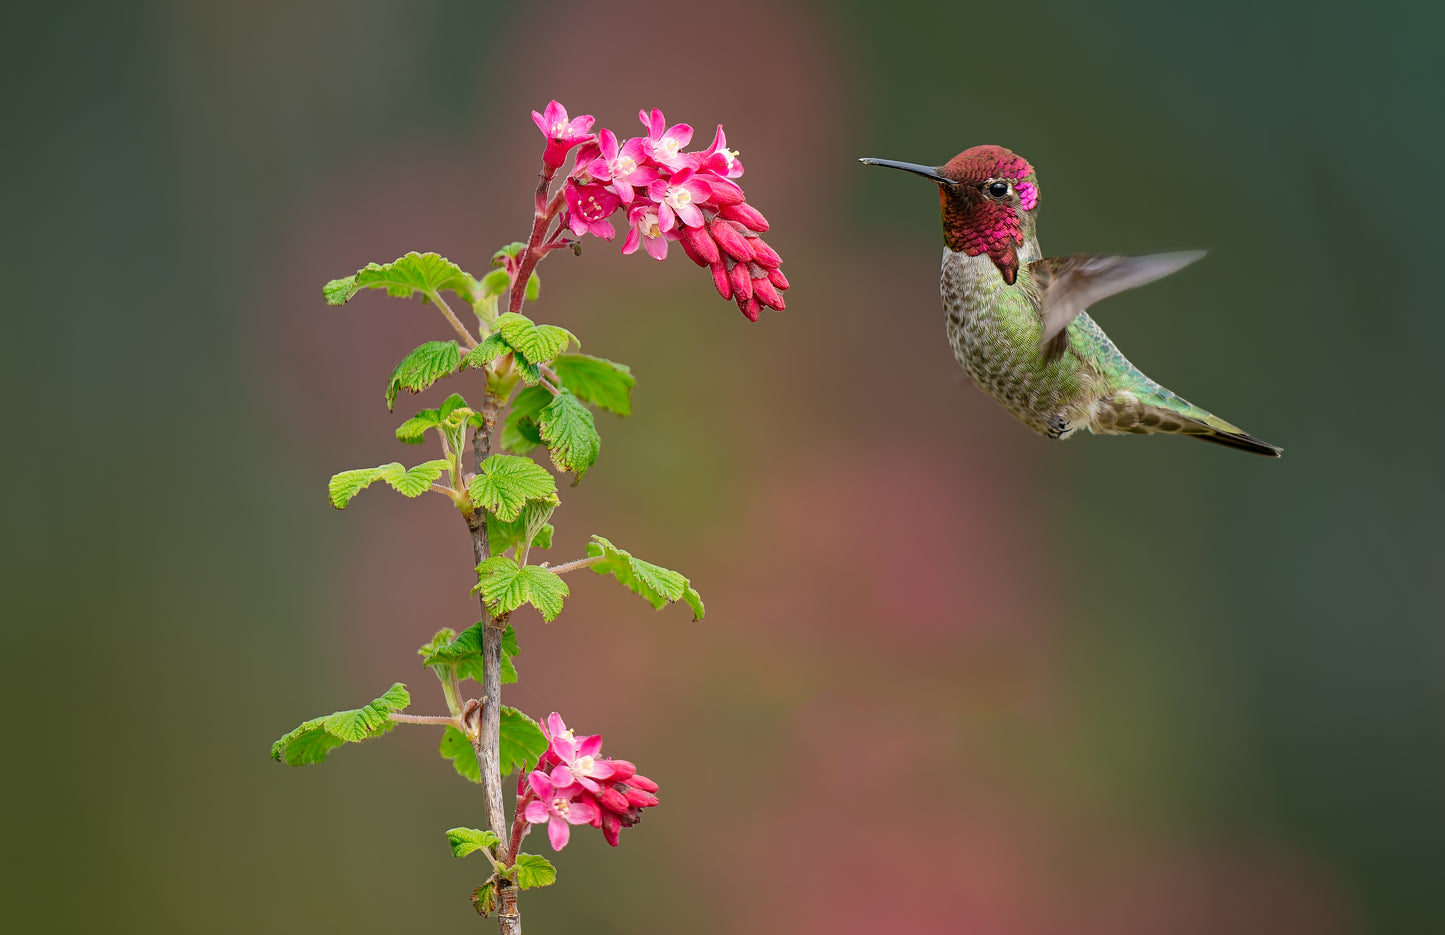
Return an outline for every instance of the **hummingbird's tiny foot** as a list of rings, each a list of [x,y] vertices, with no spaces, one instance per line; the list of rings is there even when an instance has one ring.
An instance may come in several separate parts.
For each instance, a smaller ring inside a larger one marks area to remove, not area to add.
[[[1061,440],[1066,433],[1070,430],[1067,422],[1062,416],[1055,416],[1050,420],[1047,432],[1047,437],[1054,440]]]

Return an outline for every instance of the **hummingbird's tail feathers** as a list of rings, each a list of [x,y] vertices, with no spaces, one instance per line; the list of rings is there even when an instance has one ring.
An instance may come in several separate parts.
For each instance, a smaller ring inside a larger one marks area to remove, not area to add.
[[[1277,458],[1282,456],[1282,449],[1243,432],[1230,433],[1211,430],[1203,433],[1188,433],[1191,437],[1267,457]]]
[[[1028,266],[1034,288],[1038,291],[1042,326],[1040,341],[1047,359],[1057,359],[1066,347],[1066,341],[1060,340],[1069,323],[1080,313],[1097,301],[1166,276],[1200,259],[1205,255],[1203,251],[1183,251],[1179,252],[1136,256],[1080,254],[1034,260]]]
[[[1090,430],[1097,434],[1179,434],[1269,457],[1279,457],[1283,450],[1252,436],[1235,426],[1161,387],[1155,385],[1142,390],[1142,396],[1127,390],[1116,391],[1096,401],[1091,412]]]

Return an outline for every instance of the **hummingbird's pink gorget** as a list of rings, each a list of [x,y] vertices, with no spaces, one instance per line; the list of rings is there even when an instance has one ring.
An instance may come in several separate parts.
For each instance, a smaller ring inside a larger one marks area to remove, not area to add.
[[[951,186],[939,186],[944,239],[949,248],[973,256],[988,253],[1008,284],[1014,283],[1018,268],[1017,249],[1024,241],[1022,212],[1035,209],[1038,202],[1037,179],[1033,167],[1023,158],[1000,146],[982,145],[965,150],[939,169],[938,174],[956,182]],[[1000,200],[984,192],[990,182],[1006,182],[1009,187],[1006,197]]]

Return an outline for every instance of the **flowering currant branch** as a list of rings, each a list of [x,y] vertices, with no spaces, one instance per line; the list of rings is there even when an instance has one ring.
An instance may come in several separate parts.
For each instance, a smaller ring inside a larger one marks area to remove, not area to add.
[[[574,474],[574,487],[596,462],[600,446],[592,407],[627,416],[635,380],[626,365],[567,351],[577,339],[563,327],[535,322],[521,311],[540,294],[537,267],[544,258],[588,235],[614,240],[613,216],[621,213],[629,226],[621,251],[665,259],[671,242],[712,275],[714,288],[753,321],[764,307],[784,309],[781,258],[760,236],[769,226],[736,184],[744,169],[719,128],[707,150],[687,152],[693,129],[685,124],[668,125],[658,109],[639,113],[646,134],[623,141],[606,128],[593,135],[591,115],[572,119],[555,100],[533,118],[545,139],[528,240],[507,245],[493,256],[491,270],[478,278],[437,254],[410,253],[389,264],[374,263],[323,288],[328,304],[341,305],[365,288],[382,288],[400,298],[419,294],[439,310],[457,339],[428,341],[405,356],[387,380],[388,410],[402,390],[418,394],[447,377],[479,371],[480,405],[473,407],[458,393],[404,421],[395,431],[398,442],[420,446],[435,431],[442,457],[407,468],[398,462],[338,473],[328,484],[329,499],[339,510],[378,480],[411,499],[429,491],[445,494],[468,526],[482,619],[460,632],[443,627],[419,651],[423,666],[436,674],[448,714],[410,714],[411,695],[400,682],[364,706],[306,721],[274,742],[271,756],[292,766],[322,762],[335,747],[380,736],[400,724],[443,727],[440,752],[463,777],[482,785],[486,829],[455,827],[445,833],[456,857],[482,852],[492,872],[473,892],[473,906],[484,915],[495,913],[503,935],[521,935],[518,892],[554,883],[557,871],[546,858],[519,850],[531,827],[544,824],[553,851],[566,847],[574,827],[594,826],[611,846],[657,802],[658,786],[625,760],[602,757],[600,736],[577,737],[554,711],[543,725],[502,702],[502,686],[517,679],[518,634],[511,620],[521,605],[531,605],[548,623],[560,614],[571,586],[560,576],[585,569],[613,578],[655,606],[684,602],[699,620],[705,612],[701,597],[684,575],[637,558],[601,536],[592,536],[583,556],[558,563],[528,563],[533,551],[553,547],[550,517],[560,501],[555,477],[527,453],[544,447],[556,471]],[[441,294],[453,292],[477,317],[475,337]],[[510,817],[505,807],[502,778],[519,773]],[[466,697],[465,681],[477,682],[479,696]]]

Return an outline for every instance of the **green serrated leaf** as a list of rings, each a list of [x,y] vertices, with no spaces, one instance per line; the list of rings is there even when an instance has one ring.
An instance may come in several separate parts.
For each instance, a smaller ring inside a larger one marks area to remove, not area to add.
[[[552,400],[552,395],[547,389],[538,386],[526,388],[519,392],[512,402],[510,411],[504,423],[501,441],[502,446],[516,454],[525,454],[542,443],[537,416]]]
[[[500,840],[497,835],[490,831],[460,827],[448,829],[445,833],[451,846],[453,856],[460,858],[465,857],[477,851],[491,848],[500,844]]]
[[[481,683],[484,679],[483,639],[484,623],[479,622],[441,644],[437,644],[443,632],[450,634],[450,630],[441,631],[432,642],[423,647],[423,666],[453,666],[459,678],[465,679],[469,678]],[[501,664],[501,682],[507,684],[517,682],[517,673],[512,659],[518,652],[515,630],[509,624],[503,634]]]
[[[452,761],[455,771],[463,778],[474,783],[481,783],[481,772],[471,743],[461,731],[454,727],[448,726],[445,730],[439,749],[441,756]]]
[[[410,352],[397,366],[389,378],[386,397],[388,411],[392,411],[397,394],[403,389],[413,393],[421,392],[443,377],[455,372],[460,364],[461,358],[459,344],[455,340],[427,342]]]
[[[357,742],[384,734],[395,726],[387,717],[389,713],[403,709],[411,702],[403,683],[395,683],[390,689],[362,708],[338,712],[306,721],[274,742],[271,751],[272,759],[295,766],[309,765],[323,761],[331,750],[345,742]]]
[[[429,490],[431,486],[450,466],[446,460],[433,460],[418,465],[408,470],[395,463],[378,468],[381,477],[398,492],[410,498],[414,498]]]
[[[536,325],[528,317],[514,313],[505,313],[498,317],[495,324],[498,333],[503,337],[513,350],[523,355],[530,363],[541,364],[550,362],[577,338],[568,330],[552,325]]]
[[[350,299],[359,289],[356,275],[330,281],[323,286],[323,295],[328,305],[340,306]]]
[[[418,653],[423,659],[423,665],[427,666],[433,664],[428,661],[428,657],[444,648],[456,638],[456,632],[449,628],[441,628],[434,636],[431,641],[423,645],[418,649]]]
[[[505,522],[517,519],[524,505],[531,500],[554,504],[558,501],[555,479],[542,467],[527,457],[503,455],[492,455],[487,458],[468,486],[472,501]]]
[[[475,911],[481,916],[486,917],[492,912],[496,910],[497,902],[497,895],[494,881],[490,880],[473,890],[471,901]]]
[[[503,776],[510,774],[515,769],[527,770],[534,768],[547,748],[548,742],[537,723],[521,712],[511,707],[503,706],[500,713],[499,746],[500,769]]]
[[[480,293],[480,286],[474,278],[455,264],[435,253],[410,252],[388,264],[370,263],[354,275],[351,295],[363,288],[384,288],[390,296],[409,297],[419,291],[424,294],[446,290],[453,292],[470,302]],[[327,284],[327,291],[334,286],[339,295],[342,279]],[[326,296],[331,303],[331,294]]]
[[[702,600],[687,578],[678,572],[635,558],[630,552],[618,548],[604,537],[594,535],[587,547],[588,557],[599,557],[603,560],[589,567],[596,573],[614,576],[622,584],[645,599],[657,609],[669,602],[685,601],[694,612],[694,620],[701,620],[705,610]]]
[[[358,469],[340,472],[332,477],[328,484],[328,494],[331,504],[338,509],[344,509],[352,498],[380,477],[383,469],[393,465],[384,465],[377,468]],[[402,467],[397,463],[396,467]]]
[[[324,761],[331,750],[345,742],[327,732],[323,727],[324,717],[306,721],[274,742],[271,751],[272,759],[293,766],[310,765]]]
[[[419,445],[425,443],[425,435],[428,430],[440,424],[442,418],[438,409],[424,409],[402,423],[396,430],[395,435],[398,440],[411,445]]]
[[[505,268],[497,268],[484,275],[480,281],[482,299],[502,295],[508,291],[511,283],[510,275]]]
[[[439,420],[444,422],[451,421],[457,421],[452,419],[453,414],[460,410],[468,407],[465,399],[458,393],[453,393],[442,403],[438,410]]]
[[[540,435],[550,452],[553,462],[560,470],[573,472],[578,483],[596,460],[600,447],[600,439],[595,429],[593,413],[572,394],[563,390],[537,415]]]
[[[533,565],[519,567],[512,558],[497,555],[477,565],[479,580],[476,590],[480,590],[489,611],[495,616],[512,611],[524,603],[532,604],[549,623],[561,612],[564,597],[571,592],[563,579],[548,569]]]
[[[556,358],[552,365],[563,385],[581,400],[624,416],[631,415],[630,393],[636,382],[627,366],[613,361],[581,354],[562,354]]]
[[[494,333],[489,335],[467,354],[463,362],[466,367],[478,369],[485,367],[487,363],[507,353],[512,352],[512,348],[500,334]]]
[[[515,864],[517,885],[521,889],[528,889],[554,884],[557,875],[555,868],[547,859],[538,855],[519,853]]]

